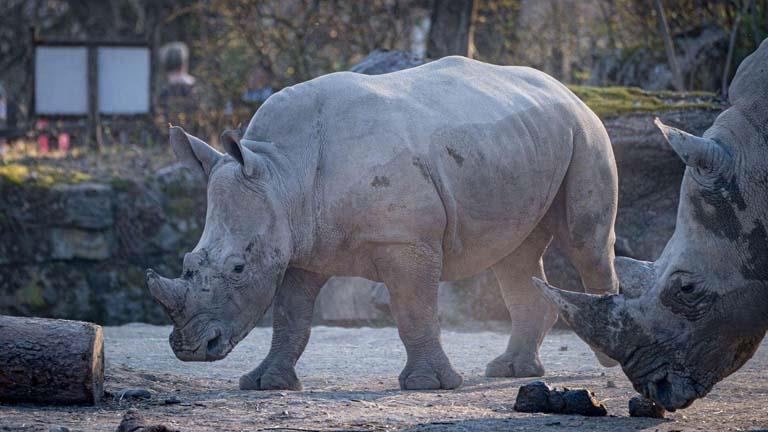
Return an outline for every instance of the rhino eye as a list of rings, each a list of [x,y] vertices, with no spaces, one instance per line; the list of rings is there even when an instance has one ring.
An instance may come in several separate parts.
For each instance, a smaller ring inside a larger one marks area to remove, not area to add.
[[[242,273],[244,269],[244,264],[238,264],[234,266],[233,271],[233,272],[238,273]]]
[[[695,287],[696,286],[692,285],[688,284],[689,285],[683,285],[680,287],[680,291],[684,293],[688,294],[694,291]]]

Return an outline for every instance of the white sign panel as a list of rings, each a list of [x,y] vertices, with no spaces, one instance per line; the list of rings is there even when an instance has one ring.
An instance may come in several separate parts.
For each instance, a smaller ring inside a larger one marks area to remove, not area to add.
[[[98,98],[99,112],[103,114],[141,114],[149,112],[150,102],[150,53],[147,47],[98,47]]]
[[[83,47],[37,47],[35,53],[35,111],[39,114],[87,115],[88,107],[87,76],[87,49]]]

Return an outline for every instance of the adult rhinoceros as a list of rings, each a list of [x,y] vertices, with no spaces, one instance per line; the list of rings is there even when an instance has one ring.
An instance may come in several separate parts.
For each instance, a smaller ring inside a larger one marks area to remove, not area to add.
[[[730,108],[721,113],[703,137],[696,137],[656,121],[665,137],[687,166],[683,179],[675,232],[656,263],[634,263],[635,285],[625,286],[627,294],[603,297],[559,291],[539,281],[539,285],[581,337],[619,362],[637,390],[670,410],[687,407],[696,399],[705,396],[714,384],[738,369],[753,355],[768,328],[768,125],[768,44],[768,39],[738,67],[729,90]],[[627,264],[627,281],[632,275],[632,266]]]
[[[345,72],[327,75],[286,89],[274,95],[256,112],[243,137],[230,131],[221,136],[226,156],[176,126],[170,130],[172,146],[180,160],[207,177],[208,206],[204,231],[196,248],[184,257],[182,277],[171,281],[148,269],[148,282],[152,295],[165,307],[175,326],[169,341],[180,360],[214,360],[222,358],[251,330],[271,303],[274,307],[274,330],[271,351],[257,368],[240,379],[242,389],[301,389],[294,367],[309,338],[315,297],[330,275],[358,276],[385,283],[391,295],[391,309],[407,353],[407,363],[399,378],[402,389],[456,388],[462,381],[441,347],[437,309],[438,282],[468,277],[492,266],[515,327],[506,351],[487,366],[488,376],[536,376],[544,374],[537,352],[544,335],[556,319],[556,312],[531,284],[531,276],[543,277],[541,256],[554,236],[566,252],[593,293],[615,293],[618,286],[613,265],[614,222],[617,202],[616,168],[609,139],[599,118],[565,87],[544,73],[529,68],[494,66],[456,56],[408,70],[374,77]]]

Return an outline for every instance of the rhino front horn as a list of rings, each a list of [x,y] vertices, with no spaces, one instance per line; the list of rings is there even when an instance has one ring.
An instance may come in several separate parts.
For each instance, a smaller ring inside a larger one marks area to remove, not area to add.
[[[577,335],[591,346],[599,350],[615,360],[622,362],[626,357],[627,344],[623,337],[624,327],[619,321],[619,317],[627,317],[624,313],[625,303],[623,295],[618,294],[601,296],[562,290],[554,287],[542,280],[534,277],[533,281],[535,286],[540,289],[542,295],[556,307],[563,319],[567,322]]]

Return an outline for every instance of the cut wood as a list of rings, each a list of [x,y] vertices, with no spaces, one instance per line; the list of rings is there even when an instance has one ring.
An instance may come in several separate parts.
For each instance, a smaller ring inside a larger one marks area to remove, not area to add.
[[[96,404],[101,400],[103,393],[104,367],[103,335],[101,326],[86,322],[52,319],[0,316],[0,402],[29,402],[51,404]]]

